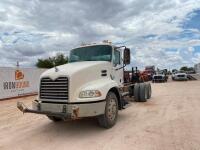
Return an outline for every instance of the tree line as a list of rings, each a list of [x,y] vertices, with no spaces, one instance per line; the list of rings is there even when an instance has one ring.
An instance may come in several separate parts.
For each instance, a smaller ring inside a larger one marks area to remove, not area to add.
[[[40,68],[48,68],[46,69],[50,68],[54,68],[53,67],[65,64],[69,63],[68,62],[68,57],[61,53],[57,54],[57,55],[53,57],[49,57],[44,59],[38,59],[38,60],[36,64],[37,67]]]
[[[36,64],[37,67],[40,68],[53,68],[53,67],[65,64],[69,63],[68,62],[68,57],[61,53],[58,53],[57,55],[53,57],[49,57],[44,59],[38,59],[37,63]],[[194,71],[194,69],[195,68],[191,67],[184,66],[180,68],[180,71],[191,72],[189,71]],[[175,71],[179,71],[176,69],[173,69],[172,71],[173,73],[173,70]]]

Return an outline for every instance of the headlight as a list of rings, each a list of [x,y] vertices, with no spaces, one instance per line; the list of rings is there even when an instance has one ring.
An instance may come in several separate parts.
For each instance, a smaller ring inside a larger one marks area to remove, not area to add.
[[[101,96],[101,92],[97,90],[87,90],[85,91],[81,91],[79,95],[79,98],[86,98],[99,97]]]

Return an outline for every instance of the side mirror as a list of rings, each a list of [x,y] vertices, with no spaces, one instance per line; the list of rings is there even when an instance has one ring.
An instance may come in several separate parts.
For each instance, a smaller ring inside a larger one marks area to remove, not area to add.
[[[130,55],[130,49],[129,48],[125,48],[124,51],[124,64],[128,65],[129,63],[130,65],[130,58],[131,60]]]

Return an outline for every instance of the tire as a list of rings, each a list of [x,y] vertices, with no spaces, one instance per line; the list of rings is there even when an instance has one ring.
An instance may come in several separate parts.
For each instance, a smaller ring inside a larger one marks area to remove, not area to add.
[[[114,126],[116,123],[118,115],[118,101],[115,93],[111,92],[108,92],[106,99],[106,103],[105,110],[104,114],[99,116],[98,119],[99,125],[104,128],[108,129]]]
[[[140,97],[139,93],[140,89],[140,84],[136,83],[138,84],[135,84],[134,89],[134,99],[136,102],[140,102]]]
[[[139,94],[140,96],[140,102],[146,102],[147,100],[147,96],[148,92],[147,85],[145,83],[141,83],[140,86]]]
[[[151,84],[149,83],[145,84],[147,85],[148,92],[147,93],[147,99],[150,99],[151,97],[152,92],[151,88]]]
[[[57,117],[53,116],[47,116],[51,121],[56,122],[62,121],[62,118]]]

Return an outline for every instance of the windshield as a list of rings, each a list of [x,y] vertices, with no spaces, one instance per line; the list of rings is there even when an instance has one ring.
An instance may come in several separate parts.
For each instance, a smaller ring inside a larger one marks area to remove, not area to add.
[[[96,46],[91,46],[78,48],[71,50],[69,60],[69,62],[87,61],[111,61],[112,51],[112,47],[108,45],[94,45]]]

